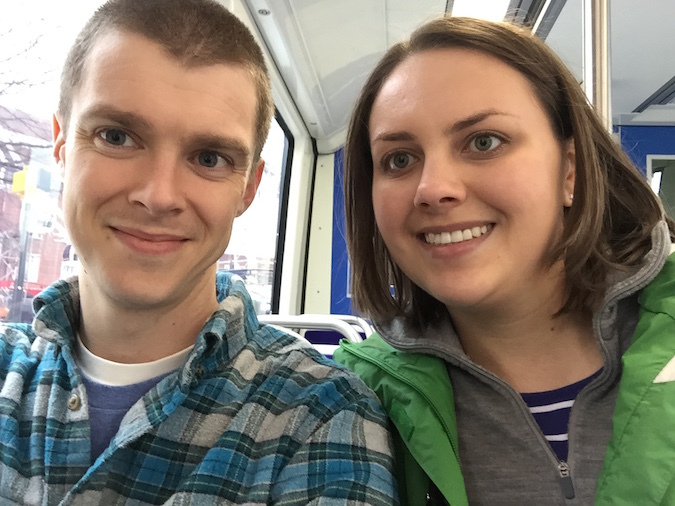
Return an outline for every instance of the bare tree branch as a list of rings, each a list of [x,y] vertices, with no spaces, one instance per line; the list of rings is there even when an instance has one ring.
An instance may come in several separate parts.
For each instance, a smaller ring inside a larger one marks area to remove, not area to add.
[[[34,151],[51,147],[51,125],[18,109],[0,106],[0,191],[7,191],[11,185],[14,174],[33,161]],[[0,97],[29,89],[44,83],[47,72],[38,72],[37,75],[32,75],[37,67],[31,63],[31,54],[43,38],[44,33],[38,31],[25,44],[17,44],[17,31],[12,26],[0,32],[0,48],[10,49],[2,52],[0,56]]]

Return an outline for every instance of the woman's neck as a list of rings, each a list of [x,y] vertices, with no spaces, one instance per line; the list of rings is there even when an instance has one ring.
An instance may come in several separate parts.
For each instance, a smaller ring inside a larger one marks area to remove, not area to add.
[[[505,303],[488,307],[448,308],[465,353],[476,363],[504,380],[519,392],[529,392],[544,391],[562,387],[588,377],[602,367],[604,359],[598,341],[594,336],[591,313],[584,311],[568,312],[555,316],[562,305],[563,283],[556,283],[550,279],[541,290],[535,289]]]
[[[507,382],[519,392],[533,392],[550,390],[562,387],[588,377],[603,366],[603,358],[599,344],[594,336],[590,316],[565,314],[557,317],[538,318],[534,315],[528,318],[510,322],[495,322],[491,325],[483,323],[467,328],[455,322],[460,339],[465,352],[473,361]]]

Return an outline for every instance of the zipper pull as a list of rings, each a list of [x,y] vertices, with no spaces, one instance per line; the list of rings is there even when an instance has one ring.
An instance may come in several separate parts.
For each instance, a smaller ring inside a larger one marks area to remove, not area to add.
[[[572,479],[569,468],[568,464],[564,461],[560,461],[558,466],[560,487],[563,495],[566,499],[573,499],[575,496],[575,492]]]

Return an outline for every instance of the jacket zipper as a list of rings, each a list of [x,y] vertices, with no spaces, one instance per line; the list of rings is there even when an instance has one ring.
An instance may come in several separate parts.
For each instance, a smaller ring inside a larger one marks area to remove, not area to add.
[[[549,443],[545,439],[540,429],[537,424],[537,437],[544,440],[547,451],[553,462],[556,463],[562,495],[567,499],[573,499],[575,496],[575,490],[569,467],[566,461],[559,460],[552,450]],[[415,390],[415,391],[421,395],[432,408],[433,411],[440,420],[446,433],[451,434],[443,417],[441,417],[436,407],[424,393],[405,377],[392,370],[378,360],[370,356],[363,356],[358,353],[353,353],[386,371],[386,372]],[[510,386],[498,378],[490,375],[479,369],[474,368],[470,362],[467,365],[472,368],[475,372],[497,383],[506,388],[507,392],[511,393],[513,390]],[[454,442],[450,437],[449,440],[461,469],[461,463],[457,449]],[[520,406],[524,405],[522,398],[518,397]],[[528,408],[527,413],[532,420],[532,416]]]
[[[528,420],[528,424],[532,429],[535,435],[544,446],[552,462],[556,465],[556,469],[558,474],[558,479],[562,494],[567,499],[573,499],[575,496],[575,490],[569,466],[566,461],[559,460],[557,456],[553,451],[549,443],[545,438],[539,426],[520,395],[509,385],[504,381],[497,377],[475,366],[472,363],[468,362],[463,365],[470,368],[474,373],[484,377],[489,381],[496,383],[506,391],[508,395],[514,399],[517,404],[521,409]],[[452,360],[458,365],[463,361],[453,358]]]
[[[485,371],[470,362],[465,362],[454,357],[449,357],[449,361],[455,363],[456,366],[468,368],[475,374],[481,376],[503,388],[511,398],[512,397],[528,419],[528,425],[533,428],[535,435],[544,446],[553,464],[555,464],[562,496],[566,499],[573,499],[575,496],[575,489],[569,465],[567,461],[559,460],[557,456],[552,449],[525,403],[520,395],[504,381],[488,372]],[[606,351],[602,345],[604,354],[606,358]]]
[[[575,496],[575,492],[573,483],[568,464],[564,461],[559,461],[558,467],[559,477],[559,481],[561,489],[563,496],[567,499],[573,499]]]
[[[491,381],[496,383],[503,387],[513,397],[515,397],[517,404],[523,408],[532,424],[538,429],[535,432],[537,436],[545,445],[547,451],[552,461],[556,463],[559,483],[563,497],[566,499],[573,499],[575,496],[575,489],[568,462],[563,460],[558,459],[529,410],[523,401],[522,397],[505,382],[499,378],[475,366],[470,362],[464,362],[460,359],[453,357],[449,357],[449,361],[453,362],[458,366],[463,366],[468,368],[476,374],[480,375]],[[601,329],[596,329],[594,323],[594,333],[599,337],[598,339],[603,357],[603,363],[606,364],[610,361],[609,353],[602,337]],[[591,385],[587,385],[579,394],[575,400],[575,404],[582,396],[588,395],[588,392],[598,388],[598,383],[605,373],[604,370],[600,377],[596,378]],[[572,418],[575,411],[572,406],[569,423],[571,424]],[[571,448],[570,442],[568,439],[568,448]]]

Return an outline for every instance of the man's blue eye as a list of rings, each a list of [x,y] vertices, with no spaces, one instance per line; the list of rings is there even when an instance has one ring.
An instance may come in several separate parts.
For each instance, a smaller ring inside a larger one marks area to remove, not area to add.
[[[125,144],[127,140],[127,134],[120,130],[113,129],[109,129],[104,132],[106,142],[112,145],[121,146]]]
[[[198,162],[201,166],[212,168],[217,166],[219,162],[219,158],[220,158],[218,154],[212,151],[201,151],[198,156]]]

